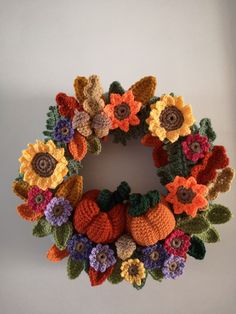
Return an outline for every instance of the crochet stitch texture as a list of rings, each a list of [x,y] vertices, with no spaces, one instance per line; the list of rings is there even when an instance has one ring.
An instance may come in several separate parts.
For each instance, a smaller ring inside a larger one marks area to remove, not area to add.
[[[107,93],[103,90],[100,78],[95,74],[87,78],[79,76],[74,80],[75,97],[60,93],[55,97],[56,105],[49,107],[44,134],[45,138],[27,146],[19,159],[20,165],[18,177],[13,181],[13,192],[24,201],[17,208],[17,212],[23,219],[34,223],[33,235],[37,237],[51,236],[53,243],[46,254],[49,261],[58,262],[67,257],[67,274],[70,279],[76,279],[83,270],[88,274],[92,286],[97,286],[106,281],[115,284],[125,280],[138,290],[144,286],[148,276],[158,281],[165,279],[174,279],[183,274],[188,256],[201,260],[205,257],[206,251],[205,243],[215,243],[221,238],[215,226],[229,221],[232,215],[229,209],[223,205],[213,203],[219,194],[229,190],[234,176],[234,171],[229,165],[229,159],[224,146],[215,146],[216,134],[208,118],[203,119],[196,125],[191,106],[185,103],[183,97],[170,94],[155,96],[156,78],[152,76],[144,77],[126,90],[116,81],[111,84]],[[140,140],[141,144],[152,149],[153,162],[161,182],[165,188],[163,196],[155,189],[144,194],[133,192],[127,182],[121,182],[114,192],[107,189],[83,191],[83,178],[80,174],[83,160],[89,154],[101,154],[104,143],[112,137],[115,143],[127,144],[131,138]]]

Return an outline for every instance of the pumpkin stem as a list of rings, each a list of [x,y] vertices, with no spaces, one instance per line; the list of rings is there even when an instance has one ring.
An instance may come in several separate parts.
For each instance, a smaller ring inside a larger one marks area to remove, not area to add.
[[[106,212],[110,210],[116,205],[123,202],[124,201],[129,199],[129,195],[131,190],[128,184],[124,181],[117,187],[116,191],[112,192],[106,189],[102,190],[99,194],[97,198],[97,203],[102,211]]]
[[[144,195],[138,193],[134,193],[130,195],[129,199],[130,203],[130,206],[128,210],[128,213],[132,216],[137,217],[135,216],[140,216],[144,214],[151,208],[155,207],[158,202],[159,204],[160,199],[160,195],[158,191],[156,190],[152,191],[151,191]]]

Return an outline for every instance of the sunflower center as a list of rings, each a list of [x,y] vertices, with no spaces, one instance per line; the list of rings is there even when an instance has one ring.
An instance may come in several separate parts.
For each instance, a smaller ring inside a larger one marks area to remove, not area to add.
[[[61,130],[61,134],[64,135],[68,135],[69,133],[69,128],[67,127],[62,127]]]
[[[150,255],[150,259],[154,261],[157,261],[159,258],[159,252],[157,251],[153,251]]]
[[[182,244],[182,240],[179,238],[174,238],[171,242],[172,247],[176,248],[176,249],[180,248]]]
[[[172,262],[171,264],[170,262],[169,269],[170,271],[174,271],[178,268],[178,264],[176,262]]]
[[[76,248],[76,252],[77,250],[80,254],[81,253],[84,251],[85,247],[85,246],[83,242],[78,242],[76,245],[75,250]]]
[[[51,155],[49,153],[45,153],[39,152],[41,153],[36,153],[32,160],[31,164],[34,171],[41,177],[50,177],[53,173],[57,163],[56,159]]]
[[[129,275],[134,276],[136,276],[138,273],[138,266],[136,265],[131,265],[128,270]]]
[[[188,188],[190,189],[184,188],[182,185],[180,188],[179,186],[177,193],[177,197],[179,201],[180,202],[184,204],[189,203],[191,203],[196,194],[196,192],[195,194],[191,188]]]
[[[39,204],[43,202],[44,200],[44,196],[42,194],[38,194],[35,198],[36,199],[34,199],[37,204]]]
[[[172,131],[180,128],[182,125],[184,121],[184,118],[182,112],[174,106],[168,106],[161,112],[160,117],[160,125],[167,131]]]
[[[107,255],[103,252],[99,252],[101,253],[98,253],[96,257],[98,261],[98,262],[103,263],[105,263],[107,260]]]
[[[190,147],[193,152],[198,153],[201,151],[201,144],[200,146],[199,142],[193,142]]]
[[[61,216],[64,210],[63,206],[58,204],[59,205],[55,205],[53,209],[53,213],[55,217],[57,217]]]
[[[119,120],[123,120],[129,117],[131,111],[130,110],[130,106],[126,103],[122,103],[118,105],[117,105],[114,110],[114,114],[117,119]]]

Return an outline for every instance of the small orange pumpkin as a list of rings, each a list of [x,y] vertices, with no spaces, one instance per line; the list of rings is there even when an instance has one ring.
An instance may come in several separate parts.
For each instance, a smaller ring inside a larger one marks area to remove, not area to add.
[[[137,217],[132,216],[127,213],[127,229],[128,231],[136,242],[137,243],[142,246],[147,246],[152,245],[165,238],[171,233],[175,226],[175,219],[173,214],[166,204],[162,202],[157,204],[152,208],[149,208],[146,213],[140,216],[135,216]]]
[[[82,199],[78,204],[75,210],[74,215],[74,227],[79,233],[86,234],[90,240],[96,243],[106,243],[115,241],[124,231],[125,227],[125,212],[126,206],[123,204],[118,204],[113,207],[109,211],[105,212],[102,211],[96,201],[100,191],[96,190],[92,190],[85,193]]]

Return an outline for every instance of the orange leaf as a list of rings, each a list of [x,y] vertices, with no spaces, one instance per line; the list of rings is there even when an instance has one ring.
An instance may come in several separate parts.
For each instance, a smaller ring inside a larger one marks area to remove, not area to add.
[[[113,268],[115,267],[111,266],[103,273],[102,272],[98,272],[92,268],[90,266],[89,271],[89,276],[92,287],[93,286],[101,285],[111,274],[113,270]]]
[[[55,246],[57,245],[54,245],[48,250],[47,255],[48,260],[50,260],[52,262],[58,262],[60,261],[69,255],[68,251],[66,249],[62,250],[60,250]]]
[[[63,182],[59,187],[55,195],[57,197],[63,197],[67,199],[74,208],[78,202],[81,198],[83,191],[83,177],[78,175],[73,175]]]
[[[42,212],[38,212],[34,211],[29,207],[27,203],[25,203],[18,206],[17,207],[17,211],[20,216],[25,220],[30,221],[35,221],[42,217],[44,214]]]
[[[28,191],[30,190],[30,186],[27,182],[23,181],[19,181],[15,180],[13,183],[12,188],[13,188],[13,192],[19,197],[24,200],[27,200],[28,198]]]
[[[80,161],[84,158],[87,152],[87,142],[85,138],[80,133],[76,131],[72,140],[68,143],[69,150],[75,160]]]
[[[143,78],[131,86],[129,90],[132,90],[135,100],[138,101],[142,102],[144,104],[148,102],[148,100],[154,96],[157,82],[156,83],[156,78],[152,76],[148,76]]]

